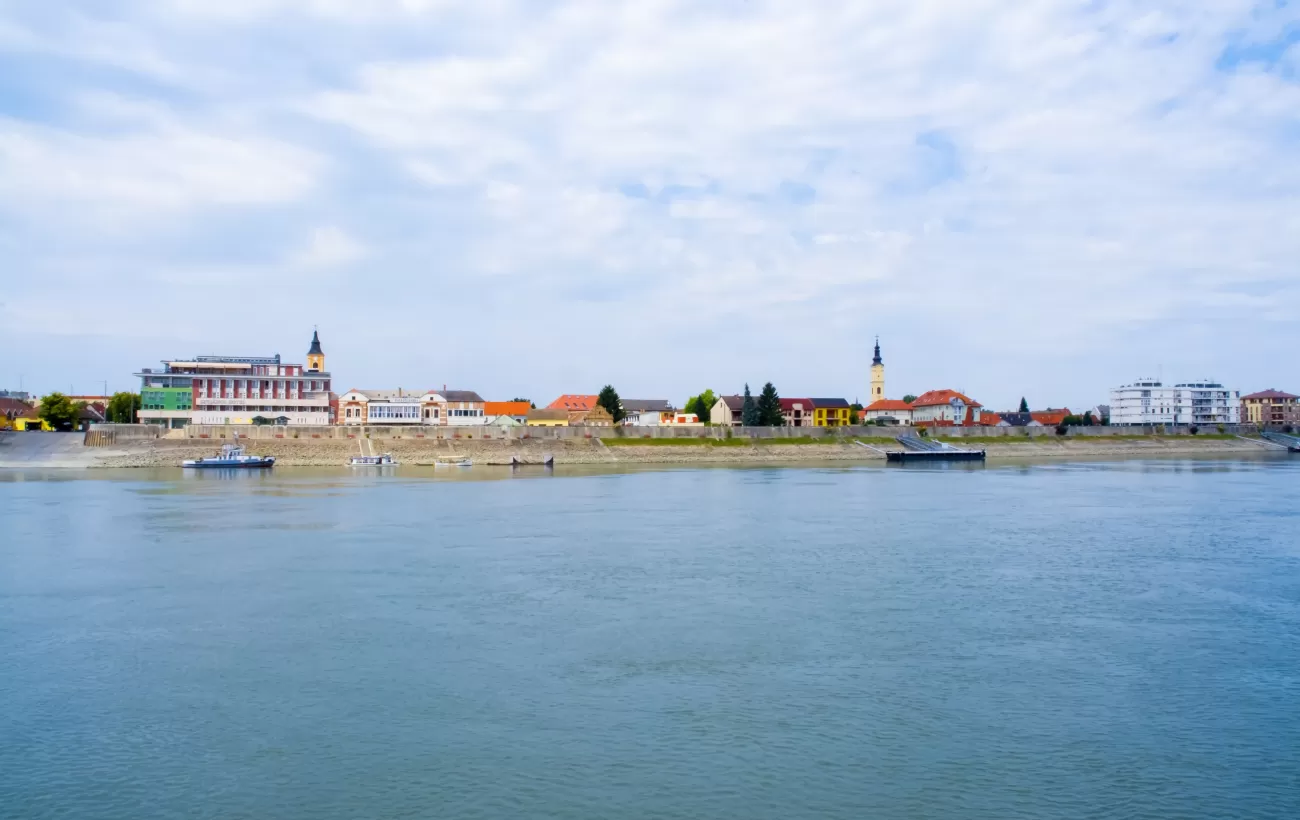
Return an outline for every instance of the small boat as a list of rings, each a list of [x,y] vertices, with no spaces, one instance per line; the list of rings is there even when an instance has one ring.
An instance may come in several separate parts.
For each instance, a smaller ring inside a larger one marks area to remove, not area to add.
[[[472,466],[472,460],[469,458],[464,458],[462,459],[454,460],[440,459],[435,461],[435,467],[468,467]]]
[[[241,445],[235,444],[224,444],[218,456],[182,461],[182,467],[189,468],[268,468],[273,466],[276,458],[268,456],[257,456],[247,455]]]
[[[355,467],[376,467],[397,466],[398,464],[392,457],[390,453],[385,453],[375,456],[352,456],[348,465]]]

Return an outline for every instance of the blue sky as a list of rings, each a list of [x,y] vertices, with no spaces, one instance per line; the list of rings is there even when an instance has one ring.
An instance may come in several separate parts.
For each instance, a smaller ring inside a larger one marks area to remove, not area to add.
[[[1102,403],[1108,387],[1161,371],[1169,381],[1216,377],[1239,389],[1300,388],[1300,375],[1284,341],[1300,334],[1300,8],[1296,2],[893,0],[871,2],[504,0],[71,0],[50,4],[0,0],[0,386],[86,391],[133,386],[130,374],[165,357],[212,353],[303,355],[317,325],[339,388],[458,385],[497,398],[594,391],[612,381],[624,396],[681,400],[705,387],[726,393],[771,379],[783,395],[866,396],[871,337],[881,335],[893,397],[940,387],[960,388],[991,407]]]

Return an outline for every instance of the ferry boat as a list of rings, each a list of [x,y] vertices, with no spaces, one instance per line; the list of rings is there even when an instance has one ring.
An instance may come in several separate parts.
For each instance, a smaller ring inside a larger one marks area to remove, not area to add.
[[[182,461],[183,468],[236,468],[240,469],[253,468],[269,468],[273,466],[276,458],[269,456],[259,456],[247,455],[241,445],[235,444],[223,444],[219,456],[189,460]]]
[[[373,456],[360,455],[351,457],[349,465],[355,467],[376,467],[397,466],[398,464],[392,457],[390,453],[384,453],[379,455]]]

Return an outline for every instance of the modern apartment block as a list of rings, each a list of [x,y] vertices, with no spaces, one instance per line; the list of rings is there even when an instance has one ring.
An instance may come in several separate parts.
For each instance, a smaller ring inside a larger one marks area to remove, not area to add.
[[[1236,424],[1240,422],[1240,392],[1225,388],[1222,384],[1211,381],[1186,383],[1166,386],[1158,380],[1148,378],[1110,390],[1110,423],[1115,426],[1152,425],[1181,425]]]
[[[141,379],[140,422],[178,428],[191,424],[252,424],[258,416],[271,420],[282,418],[295,425],[327,425],[332,422],[330,400],[330,374],[324,370],[324,358],[318,336],[314,334],[308,357],[309,365],[283,363],[279,355],[260,357],[199,356],[177,360],[164,360],[162,370],[144,369],[135,375]]]

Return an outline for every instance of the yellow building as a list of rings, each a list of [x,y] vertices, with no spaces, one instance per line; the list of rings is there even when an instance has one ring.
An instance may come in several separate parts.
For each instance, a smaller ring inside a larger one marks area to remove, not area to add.
[[[544,409],[532,409],[527,413],[526,424],[530,427],[565,427],[569,425],[569,411],[562,409],[546,408]]]
[[[841,398],[810,398],[813,408],[813,425],[820,427],[832,427],[849,426],[852,409],[850,403]]]
[[[52,432],[53,428],[46,422],[38,418],[18,418],[11,420],[16,431],[30,431],[39,430],[48,432]]]
[[[877,336],[874,349],[874,356],[870,370],[871,388],[870,399],[866,404],[871,404],[885,398],[885,370],[881,356],[879,341]]]

